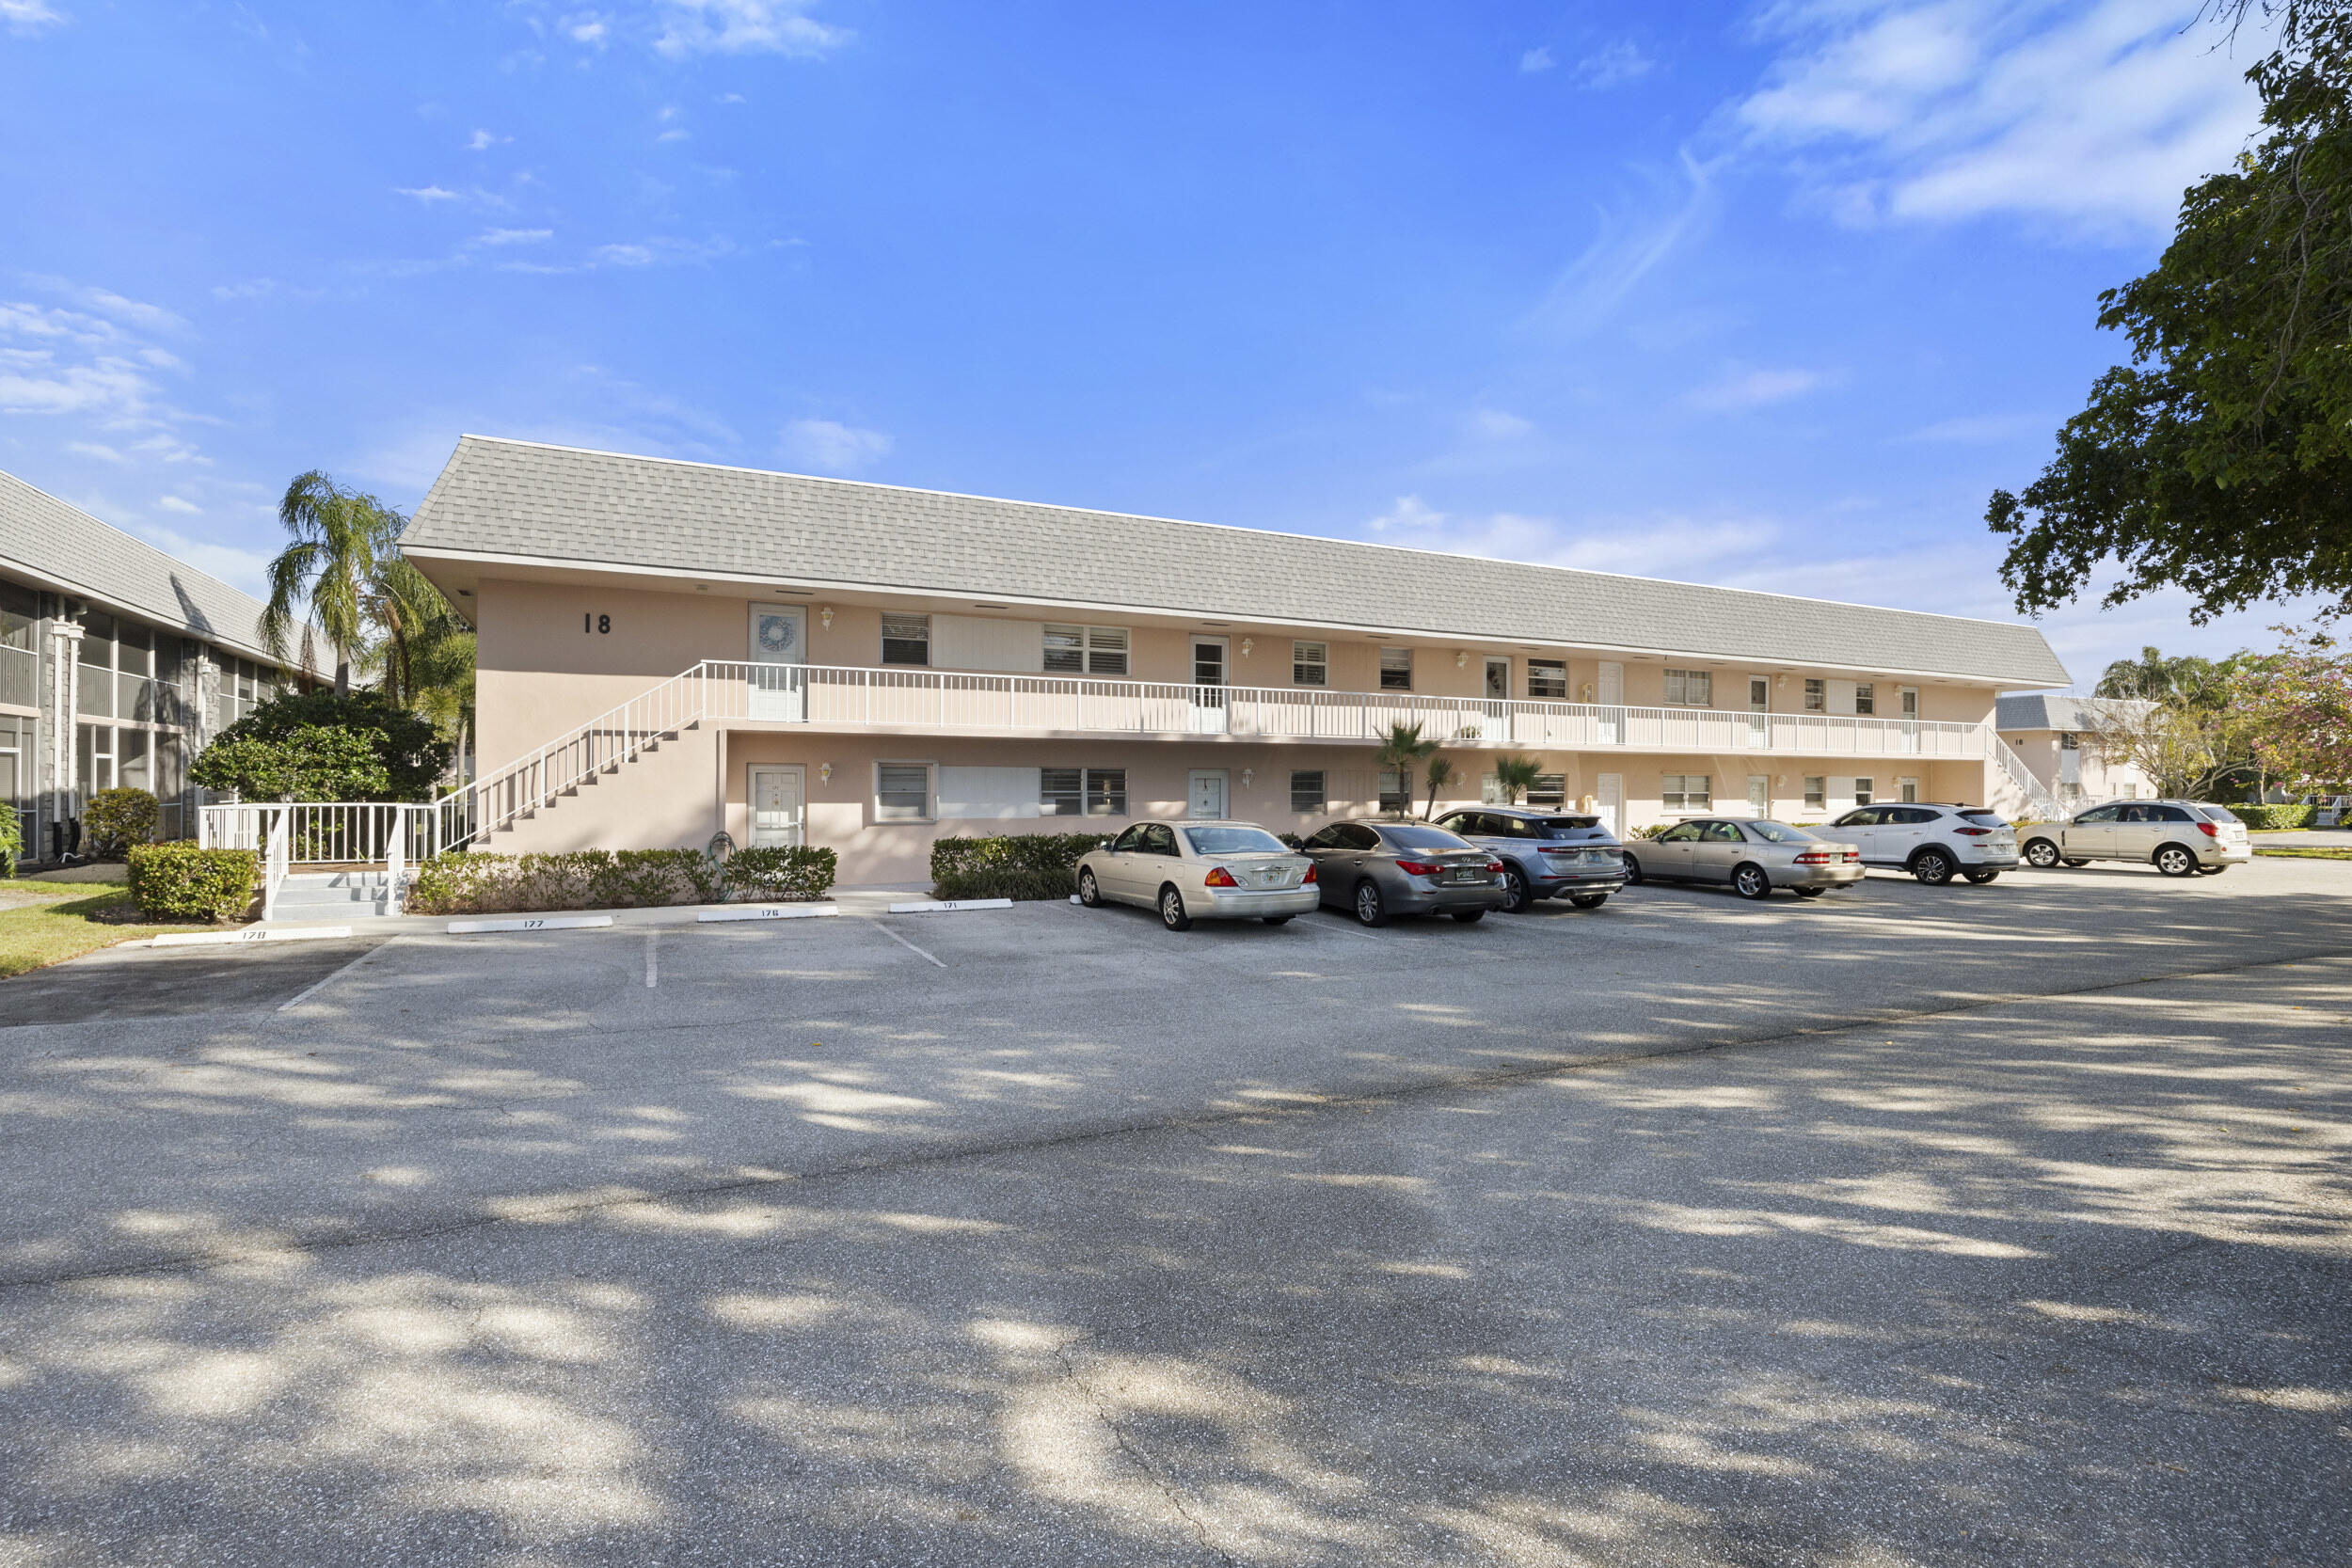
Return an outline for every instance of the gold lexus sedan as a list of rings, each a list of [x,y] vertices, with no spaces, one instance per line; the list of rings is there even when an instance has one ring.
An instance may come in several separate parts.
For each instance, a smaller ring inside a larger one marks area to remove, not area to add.
[[[1155,909],[1168,929],[1186,930],[1195,919],[1258,919],[1276,927],[1318,907],[1320,895],[1313,863],[1258,825],[1241,822],[1136,823],[1109,843],[1080,857],[1076,871],[1078,897],[1089,909],[1113,901]]]

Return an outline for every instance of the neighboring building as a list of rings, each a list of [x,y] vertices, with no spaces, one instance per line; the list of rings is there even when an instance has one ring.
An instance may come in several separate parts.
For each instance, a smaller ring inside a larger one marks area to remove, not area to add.
[[[54,860],[72,843],[86,800],[98,789],[129,785],[155,792],[162,803],[161,837],[191,835],[198,793],[186,782],[187,768],[212,735],[277,691],[281,676],[259,641],[261,602],[6,473],[0,473],[0,796],[20,814],[27,861]]]
[[[2122,717],[2143,713],[2154,705],[2143,700],[2084,698],[2066,693],[2005,694],[1997,700],[1996,731],[2062,809],[2072,811],[2111,800],[2152,797],[2156,791],[2146,774],[2127,759],[2107,753],[2095,743],[2098,733]]]
[[[1276,533],[467,436],[415,515],[402,548],[477,624],[482,818],[491,848],[700,845],[723,826],[739,843],[813,841],[838,848],[845,884],[922,880],[935,834],[1068,829],[1069,819],[1232,815],[1290,831],[1400,802],[1422,786],[1376,768],[1374,743],[1396,721],[1441,736],[1465,781],[1450,799],[1480,799],[1507,751],[1540,758],[1537,803],[1589,805],[1624,828],[1716,808],[1820,820],[1858,801],[1914,798],[2023,805],[1990,723],[1999,688],[2066,681],[2066,672],[2032,627]]]

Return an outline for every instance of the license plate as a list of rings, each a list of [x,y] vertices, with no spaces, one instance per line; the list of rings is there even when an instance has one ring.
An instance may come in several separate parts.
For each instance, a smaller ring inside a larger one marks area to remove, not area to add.
[[[1449,873],[1449,880],[1455,882],[1471,882],[1479,879],[1479,872],[1469,868],[1456,868]]]

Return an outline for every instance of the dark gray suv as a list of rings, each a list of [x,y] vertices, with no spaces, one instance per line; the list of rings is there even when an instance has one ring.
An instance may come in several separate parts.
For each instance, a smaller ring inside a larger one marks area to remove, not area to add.
[[[1628,881],[1620,846],[1597,816],[1513,806],[1484,806],[1452,811],[1438,818],[1438,824],[1495,855],[1504,865],[1505,898],[1501,907],[1510,912],[1524,912],[1538,899],[1565,897],[1578,909],[1597,909]]]

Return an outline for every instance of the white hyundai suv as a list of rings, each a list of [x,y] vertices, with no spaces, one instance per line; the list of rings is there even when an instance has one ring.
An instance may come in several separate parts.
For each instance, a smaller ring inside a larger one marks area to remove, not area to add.
[[[1975,884],[1989,883],[2019,863],[2018,843],[2012,828],[1998,815],[1979,807],[1950,803],[1911,803],[1865,805],[1844,815],[1828,826],[1838,839],[1857,845],[1864,864],[1908,870],[1925,884],[1942,886],[1959,875]]]

